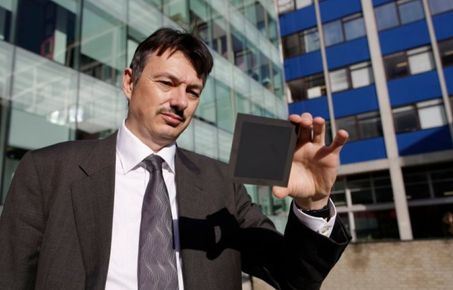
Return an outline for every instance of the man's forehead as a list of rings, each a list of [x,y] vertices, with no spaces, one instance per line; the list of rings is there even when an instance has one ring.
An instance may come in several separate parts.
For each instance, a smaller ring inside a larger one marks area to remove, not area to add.
[[[202,77],[197,73],[196,69],[191,61],[184,53],[179,50],[172,50],[168,49],[162,53],[159,53],[159,51],[155,51],[149,54],[146,59],[145,67],[149,65],[155,65],[155,62],[162,62],[162,61],[167,63],[172,62],[176,62],[181,63],[181,65],[168,67],[166,66],[161,66],[161,64],[158,64],[157,69],[162,69],[162,71],[166,71],[176,73],[180,72],[184,67],[182,64],[184,62],[190,65],[194,72],[196,76],[201,82],[202,86],[204,83]],[[180,77],[187,77],[186,72]]]

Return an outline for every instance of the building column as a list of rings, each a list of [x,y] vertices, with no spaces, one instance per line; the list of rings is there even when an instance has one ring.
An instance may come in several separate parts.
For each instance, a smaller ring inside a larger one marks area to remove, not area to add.
[[[322,61],[323,73],[325,79],[326,91],[326,95],[328,107],[332,137],[333,139],[336,134],[336,126],[332,94],[331,85],[329,74],[328,64],[327,60],[325,43],[320,10],[319,0],[315,0],[314,3],[317,25],[318,32],[320,44],[320,49]]]
[[[390,103],[385,72],[376,23],[372,0],[361,0],[362,7],[368,40],[369,47],[377,94],[387,156],[389,163],[389,168],[396,212],[400,238],[402,240],[409,240],[413,239],[403,177],[400,163],[398,150],[392,115],[392,109]]]
[[[428,0],[422,0],[423,4],[426,21],[430,38],[435,64],[441,90],[446,116],[450,131],[450,136],[453,142],[453,122],[452,109],[450,105],[449,96],[448,92],[445,78],[440,55],[436,36],[431,13],[428,3]]]

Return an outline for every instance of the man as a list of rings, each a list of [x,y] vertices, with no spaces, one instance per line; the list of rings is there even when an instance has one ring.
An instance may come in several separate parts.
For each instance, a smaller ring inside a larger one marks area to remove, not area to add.
[[[313,118],[308,114],[290,116],[291,121],[300,125],[301,129],[287,188],[273,187],[276,197],[292,196],[294,200],[284,237],[276,232],[272,224],[251,202],[243,186],[232,182],[228,176],[226,164],[177,148],[174,142],[191,121],[207,77],[212,67],[212,57],[207,48],[200,40],[188,34],[165,28],[157,31],[138,46],[129,69],[124,70],[123,89],[129,104],[127,118],[117,133],[104,140],[67,142],[27,153],[16,171],[0,222],[0,289],[241,289],[241,270],[263,278],[278,289],[317,289],[340,256],[349,239],[336,215],[329,193],[335,180],[339,153],[347,138],[346,131],[339,131],[330,147],[324,145],[325,125],[322,118]]]

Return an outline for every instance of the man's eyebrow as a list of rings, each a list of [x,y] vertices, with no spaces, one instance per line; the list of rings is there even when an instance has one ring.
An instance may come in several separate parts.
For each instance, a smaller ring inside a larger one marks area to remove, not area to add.
[[[156,78],[162,77],[166,77],[170,79],[173,82],[178,84],[182,82],[180,79],[173,75],[169,73],[165,72],[161,73],[160,73],[154,76]],[[203,85],[195,84],[189,84],[186,86],[190,89],[197,89],[201,91],[203,89]]]

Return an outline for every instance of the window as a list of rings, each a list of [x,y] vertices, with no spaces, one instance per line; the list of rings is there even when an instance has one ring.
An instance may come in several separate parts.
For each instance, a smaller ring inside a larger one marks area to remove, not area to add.
[[[353,88],[357,88],[361,87],[366,86],[374,82],[371,66],[370,62],[364,62],[362,63],[356,64],[349,67],[334,71],[330,72],[331,88],[332,92],[336,92]]]
[[[303,47],[299,40],[299,33],[298,33],[283,37],[282,42],[283,50],[285,58],[287,58],[298,55],[302,53],[303,53]]]
[[[401,52],[384,57],[384,64],[385,66],[387,79],[394,79],[412,74],[415,74],[424,72],[429,71],[434,69],[434,63],[432,53],[429,47],[426,46],[415,49],[410,50],[406,52]]]
[[[409,75],[409,72],[407,59],[405,53],[398,53],[396,54],[384,57],[384,63],[386,71],[387,79],[393,79]]]
[[[441,100],[433,100],[431,101],[422,102],[417,104],[418,113],[420,121],[420,125],[421,129],[425,129],[442,126],[447,124],[445,112],[443,105]]]
[[[442,126],[447,124],[446,116],[443,102],[439,99],[421,102],[408,106],[393,109],[393,115],[396,133],[410,132],[414,131]]]
[[[348,131],[349,135],[349,141],[357,140],[382,136],[382,126],[378,112],[368,112],[370,113],[365,113],[354,116],[344,117],[346,118],[340,118],[336,120],[337,126],[340,129],[344,129]]]
[[[361,240],[390,239],[398,239],[399,237],[396,213],[394,209],[389,210],[369,211],[354,212],[354,215],[356,228],[356,232],[357,240]]]
[[[343,36],[341,21],[340,20],[328,23],[323,26],[324,31],[325,45],[328,46],[339,43],[344,41]]]
[[[439,50],[440,55],[442,63],[444,66],[448,66],[453,65],[453,38],[446,40],[441,42],[438,44]]]
[[[329,74],[330,75],[331,85],[332,92],[335,92],[347,89],[349,88],[348,75],[347,69],[342,69],[340,70],[334,71]]]
[[[453,10],[453,1],[449,0],[429,0],[429,5],[431,12],[433,15],[445,12],[451,10]]]
[[[409,63],[410,72],[411,74],[415,74],[424,72],[432,70],[434,67],[433,57],[429,47],[424,47],[412,50],[411,50],[407,52]]]
[[[372,74],[371,64],[368,62],[364,62],[366,63],[362,63],[354,65],[350,67],[351,75],[352,87],[355,88],[366,86],[374,82],[373,73]]]
[[[296,9],[300,9],[304,7],[308,6],[312,4],[313,0],[296,0]]]
[[[366,33],[363,18],[361,14],[354,14],[356,15],[349,16],[342,19],[327,23],[323,24],[325,43],[326,46],[334,45],[335,44],[365,36]]]
[[[319,38],[318,33],[316,27],[311,29],[307,30],[293,34],[283,37],[282,42],[284,55],[286,58],[313,51],[318,50],[319,48]]]
[[[344,26],[345,36],[346,40],[351,40],[366,35],[365,28],[363,17],[360,16],[362,15],[355,15],[344,20]]]
[[[21,17],[18,17],[16,34],[17,38],[16,41],[17,45],[28,50],[69,67],[74,67],[74,57],[76,45],[76,8],[73,1],[24,1],[18,1],[18,12]],[[8,17],[4,19],[0,17],[1,26],[5,26],[2,30],[7,29],[9,30],[0,32],[7,41],[9,37],[10,22],[11,14],[6,10],[1,9],[3,16]],[[86,43],[82,47],[82,53],[85,53]],[[108,36],[103,38],[106,43],[109,41]],[[86,29],[82,27],[82,38]],[[97,24],[96,21],[89,21],[90,24]],[[92,31],[97,30],[93,26]],[[98,46],[97,50],[102,50]],[[29,29],[32,25],[33,29]],[[108,33],[104,32],[104,35]]]
[[[308,77],[295,80],[288,82],[289,87],[293,101],[296,101],[319,97],[326,94],[325,83],[323,75],[319,73],[319,75],[310,76]]]
[[[6,3],[0,3],[0,40],[5,41],[10,41],[10,32],[11,26],[12,12],[8,9],[11,9],[11,7],[7,7]],[[6,7],[2,7],[4,4]]]
[[[407,106],[409,107],[405,107],[394,109],[393,112],[394,124],[396,133],[416,131],[419,127],[417,115],[416,110],[413,106]]]
[[[394,2],[380,6],[375,8],[375,13],[378,30],[382,30],[413,22],[424,18],[423,6],[421,0],[401,0],[396,2]]]
[[[444,197],[453,196],[453,169],[451,168],[445,168],[445,169],[437,171],[430,172],[430,173],[432,184],[434,195],[436,197]]]
[[[398,16],[395,3],[388,3],[390,4],[383,5],[375,8],[375,13],[378,30],[382,30],[397,26],[399,25]]]
[[[416,21],[424,18],[423,6],[420,0],[415,0],[417,1],[399,1],[398,3],[398,7],[401,23],[402,24],[404,24]]]
[[[292,0],[278,0],[277,2],[277,6],[279,14],[280,14],[294,10],[294,1]]]
[[[309,52],[314,51],[319,49],[320,45],[319,41],[319,37],[318,33],[317,28],[313,28],[313,29],[308,30],[303,33],[303,41],[306,53],[307,52]]]
[[[372,112],[370,113],[362,114],[357,116],[357,121],[358,125],[359,135],[362,138],[371,138],[377,136],[382,136],[382,127],[379,114],[378,112]]]

